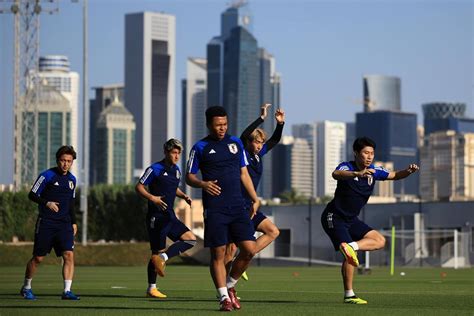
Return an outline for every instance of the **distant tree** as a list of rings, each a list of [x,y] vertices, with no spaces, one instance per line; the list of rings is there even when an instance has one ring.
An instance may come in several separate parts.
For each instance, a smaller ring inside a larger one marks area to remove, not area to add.
[[[281,193],[279,196],[281,199],[283,203],[287,203],[295,205],[296,204],[306,204],[308,201],[308,197],[299,193],[296,189],[292,188],[290,191],[286,191]]]
[[[333,198],[333,196],[329,195],[328,195],[318,198],[317,203],[320,204],[326,204],[330,202]]]

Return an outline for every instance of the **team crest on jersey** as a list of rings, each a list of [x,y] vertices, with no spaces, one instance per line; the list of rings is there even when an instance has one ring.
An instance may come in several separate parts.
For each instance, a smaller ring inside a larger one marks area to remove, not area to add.
[[[176,170],[176,178],[179,179],[180,179],[181,174],[179,170]]]
[[[372,185],[373,183],[373,176],[372,175],[368,175],[367,177],[367,181],[369,185]]]
[[[69,186],[72,191],[74,188],[74,182],[73,181],[69,181]]]
[[[255,158],[258,163],[260,162],[260,157],[257,155],[255,155]]]
[[[229,150],[231,153],[235,154],[239,151],[238,150],[237,144],[233,143],[229,144],[228,143]]]

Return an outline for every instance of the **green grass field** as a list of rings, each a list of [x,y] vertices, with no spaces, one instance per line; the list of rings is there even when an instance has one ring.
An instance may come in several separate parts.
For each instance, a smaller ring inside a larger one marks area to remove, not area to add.
[[[242,309],[237,313],[251,315],[411,315],[474,315],[474,270],[430,269],[403,269],[405,276],[398,275],[390,277],[387,269],[374,269],[370,275],[356,275],[355,292],[370,303],[366,306],[346,305],[342,303],[341,286],[338,268],[286,268],[252,267],[249,271],[250,281],[246,282],[241,280],[237,286],[238,294],[242,300]],[[24,267],[0,267],[0,315],[67,315],[86,314],[90,315],[143,314],[175,315],[192,314],[206,315],[217,312],[217,303],[208,268],[200,266],[168,266],[166,277],[159,280],[159,286],[169,297],[163,300],[145,298],[146,280],[145,267],[77,267],[73,290],[81,296],[81,301],[61,301],[62,280],[59,266],[41,266],[32,286],[39,300],[26,302],[18,293],[23,277]]]

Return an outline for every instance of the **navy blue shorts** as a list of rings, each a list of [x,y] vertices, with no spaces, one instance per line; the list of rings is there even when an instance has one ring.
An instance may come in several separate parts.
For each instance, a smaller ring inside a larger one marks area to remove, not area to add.
[[[213,248],[225,245],[231,242],[239,243],[238,242],[250,240],[255,241],[254,233],[255,233],[252,221],[250,219],[248,212],[245,208],[239,207],[240,208],[212,209],[204,209],[204,246],[207,247]]]
[[[374,229],[369,226],[357,217],[349,218],[342,217],[326,208],[322,214],[321,218],[321,222],[324,230],[331,240],[333,244],[336,251],[339,250],[339,247],[342,242],[348,243],[354,241],[359,241],[370,231]]]
[[[180,239],[181,236],[189,230],[189,228],[176,218],[167,218],[151,216],[147,218],[146,223],[149,236],[150,243],[150,247],[152,251],[158,251],[162,250],[166,248],[166,237],[170,238],[174,242]]]
[[[53,247],[58,258],[61,257],[64,251],[73,251],[74,245],[74,237],[72,223],[51,220],[38,217],[36,224],[33,254],[35,256],[44,256],[50,253]]]
[[[267,216],[263,213],[259,211],[257,211],[255,215],[251,220],[255,231],[257,231],[257,227],[259,226],[261,222],[267,218]]]

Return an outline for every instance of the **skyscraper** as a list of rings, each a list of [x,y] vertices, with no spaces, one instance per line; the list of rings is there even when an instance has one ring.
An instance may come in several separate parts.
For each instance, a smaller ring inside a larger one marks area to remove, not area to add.
[[[258,52],[259,64],[259,84],[260,90],[259,95],[260,97],[259,104],[262,105],[269,102],[273,106],[268,109],[268,115],[261,127],[266,131],[268,138],[271,136],[276,126],[276,122],[273,114],[280,106],[280,101],[279,90],[274,89],[274,78],[277,76],[275,68],[275,58],[263,48],[259,48]],[[262,197],[267,198],[272,198],[272,167],[273,153],[271,150],[265,157],[263,165],[263,173],[259,187],[257,189],[257,194]]]
[[[420,158],[421,162],[420,175],[420,191],[421,197],[425,200],[443,200],[447,201],[464,200],[474,200],[474,133],[457,133],[453,130],[433,132],[425,137],[424,144],[420,150]]]
[[[200,58],[188,58],[187,63],[187,75],[182,87],[183,102],[182,139],[184,148],[182,156],[182,165],[184,170],[188,153],[196,142],[203,138],[207,135],[207,129],[205,119],[205,112],[207,108],[207,63],[206,59]],[[185,190],[194,197],[198,197],[201,190],[193,189],[189,186],[185,186]]]
[[[409,164],[418,162],[417,130],[417,117],[415,113],[411,113],[387,111],[374,111],[376,112],[356,113],[356,137],[366,136],[372,139],[376,142],[375,159],[381,161],[392,161],[396,170],[407,168]],[[396,181],[394,185],[394,190],[396,197],[405,198],[404,195],[418,195],[418,175],[417,173],[402,181]]]
[[[260,109],[259,69],[258,66],[258,48],[257,41],[253,35],[244,28],[239,26],[232,29],[229,37],[225,40],[224,57],[223,105],[227,110],[229,118],[229,132],[234,135],[238,135],[259,115]]]
[[[133,115],[136,123],[135,175],[140,174],[149,164],[162,158],[162,146],[165,141],[175,135],[175,42],[176,36],[174,16],[161,13],[149,12],[126,14],[125,21],[125,105]]]
[[[251,21],[250,14],[245,12],[245,5],[238,3],[228,8],[221,16],[221,34],[211,39],[207,46],[208,74],[208,106],[221,105],[225,107],[229,115],[229,133],[238,135],[244,130],[246,126],[258,116],[261,101],[268,98],[269,93],[279,97],[280,76],[274,70],[274,58],[264,50],[259,50],[256,39],[251,32]]]
[[[306,140],[312,152],[312,197],[318,197],[317,187],[318,183],[317,172],[317,123],[304,123],[302,124],[298,124],[292,125],[292,136],[296,138],[300,138]]]
[[[97,167],[96,165],[97,161],[96,157],[97,135],[96,136],[97,128],[97,122],[102,111],[107,107],[111,105],[116,97],[120,103],[124,103],[124,88],[123,84],[111,84],[93,88],[95,91],[95,98],[90,100],[90,129],[89,133],[90,137],[89,146],[89,155],[90,159],[89,164],[89,181],[91,185],[97,183]]]
[[[71,109],[69,100],[53,87],[49,85],[44,80],[38,83],[37,89],[30,90],[26,93],[37,93],[37,95],[31,96],[37,100],[38,108],[38,122],[35,138],[32,135],[22,134],[21,142],[25,139],[37,139],[36,144],[30,144],[30,146],[35,146],[37,161],[31,161],[31,157],[27,157],[25,153],[20,148],[24,148],[23,144],[16,144],[20,150],[19,158],[15,163],[20,165],[26,164],[32,167],[26,169],[22,168],[20,170],[20,180],[22,185],[28,185],[32,183],[40,172],[56,165],[56,160],[55,153],[60,146],[71,143]],[[28,119],[28,116],[34,115],[33,109],[23,109],[22,113],[16,113],[23,119]],[[28,170],[23,173],[21,170]]]
[[[323,121],[317,123],[316,140],[317,138],[316,151],[316,158],[317,192],[317,197],[333,196],[337,183],[332,177],[332,173],[339,163],[346,160],[346,123],[342,122]]]
[[[70,64],[67,56],[57,55],[46,55],[39,58],[39,67],[38,78],[48,85],[53,87],[65,97],[69,103],[71,109],[70,128],[70,143],[67,144],[72,146],[78,150],[83,150],[79,145],[79,74],[76,72],[70,71]],[[71,170],[77,177],[81,176],[78,173],[79,167],[76,161]]]
[[[346,161],[349,161],[354,160],[353,145],[354,142],[356,138],[356,126],[355,122],[350,122],[346,123]]]
[[[367,75],[363,77],[364,110],[366,112],[382,110],[391,111],[401,111],[401,81],[398,77],[378,75]]]
[[[474,133],[474,119],[465,116],[466,104],[462,103],[433,102],[435,103],[427,103],[422,105],[424,117],[424,126],[426,135],[439,131],[453,130],[459,133]]]
[[[132,115],[123,105],[116,96],[111,104],[102,110],[96,124],[96,150],[94,159],[96,160],[95,168],[96,180],[97,183],[117,184],[125,184],[133,182],[134,158],[135,136],[135,124]]]
[[[281,142],[273,149],[275,153],[273,163],[273,196],[279,196],[282,192],[293,190],[297,191],[300,195],[311,196],[313,187],[312,182],[312,152],[308,143],[305,139],[295,138],[291,136],[283,136]]]

